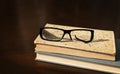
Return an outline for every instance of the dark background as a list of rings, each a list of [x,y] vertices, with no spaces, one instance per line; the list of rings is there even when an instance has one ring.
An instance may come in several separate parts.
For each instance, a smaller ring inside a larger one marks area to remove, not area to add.
[[[0,0],[0,50],[0,74],[16,74],[20,73],[24,74],[26,73],[35,74],[33,73],[42,74],[60,74],[71,73],[71,74],[75,73],[86,74],[92,72],[90,73],[102,74],[102,72],[90,71],[91,70],[73,68],[71,67],[63,66],[52,64],[42,62],[38,62],[34,61],[35,56],[34,49],[35,45],[33,43],[34,40],[38,34],[39,30],[39,28],[44,26],[47,23],[61,24],[68,25],[84,27],[100,29],[107,30],[113,30],[115,33],[115,37],[116,39],[120,39],[120,1],[118,0]]]

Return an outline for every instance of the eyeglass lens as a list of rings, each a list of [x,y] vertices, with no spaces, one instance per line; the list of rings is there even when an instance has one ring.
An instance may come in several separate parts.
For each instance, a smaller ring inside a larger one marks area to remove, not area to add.
[[[53,41],[57,40],[61,40],[64,34],[64,31],[63,30],[55,29],[45,28],[47,29],[43,29],[42,34],[43,38],[49,40],[53,40]],[[80,39],[85,41],[89,41],[91,37],[91,32],[86,30],[74,30],[70,32],[71,35],[73,40]]]

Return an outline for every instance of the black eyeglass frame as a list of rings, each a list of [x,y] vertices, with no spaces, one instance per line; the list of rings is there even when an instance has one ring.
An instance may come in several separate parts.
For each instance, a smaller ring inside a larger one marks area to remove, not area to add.
[[[94,37],[94,30],[86,29],[78,29],[66,30],[60,28],[48,27],[42,27],[44,28],[40,28],[40,33],[39,31],[40,37],[44,40],[51,41],[55,41],[56,42],[61,41],[64,37],[66,33],[68,33],[70,37],[71,41],[72,40],[71,33],[71,31],[77,31],[78,30],[87,31],[91,32],[91,36],[89,41],[82,40],[78,38],[75,36],[76,39],[85,43],[88,43],[92,41]],[[60,30],[64,32],[60,40],[53,40],[45,39],[42,34],[42,33],[44,29],[55,29]]]

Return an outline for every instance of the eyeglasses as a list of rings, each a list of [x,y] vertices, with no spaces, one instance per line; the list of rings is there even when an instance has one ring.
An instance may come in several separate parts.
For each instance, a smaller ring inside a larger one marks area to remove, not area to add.
[[[66,30],[58,28],[48,27],[43,27],[45,28],[40,28],[40,36],[43,40],[54,41],[61,41],[64,37],[66,33],[68,34],[71,40],[74,40],[72,39],[76,40],[81,41],[85,43],[88,43],[92,41],[94,36],[94,30],[84,29],[78,29]]]

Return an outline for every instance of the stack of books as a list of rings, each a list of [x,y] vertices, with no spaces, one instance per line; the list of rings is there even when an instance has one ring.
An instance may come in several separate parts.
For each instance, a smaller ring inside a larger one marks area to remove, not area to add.
[[[39,61],[43,61],[53,63],[65,65],[74,67],[83,68],[100,71],[104,72],[115,73],[120,73],[120,48],[119,43],[120,45],[120,40],[117,40],[115,44],[114,36],[114,32],[112,31],[102,30],[86,28],[76,27],[71,26],[67,26],[51,24],[46,24],[45,28],[41,28],[40,33],[35,40],[34,43],[36,45],[35,49],[36,57],[35,59]],[[90,38],[90,42],[89,40]]]

